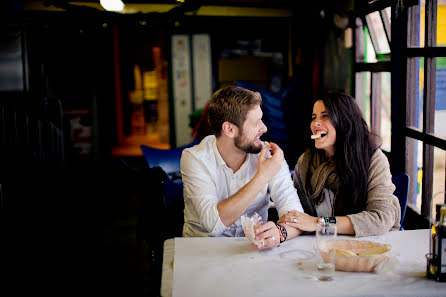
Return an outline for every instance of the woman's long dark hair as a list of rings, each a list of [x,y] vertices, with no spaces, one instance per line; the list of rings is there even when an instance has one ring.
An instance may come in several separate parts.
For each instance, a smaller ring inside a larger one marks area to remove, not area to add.
[[[380,145],[379,137],[370,131],[354,98],[346,94],[332,92],[316,97],[315,101],[322,100],[325,106],[328,116],[336,131],[335,153],[333,159],[336,163],[337,174],[339,178],[340,186],[338,193],[341,199],[336,201],[335,209],[338,214],[342,215],[360,212],[365,209],[367,198],[367,189],[370,163],[372,155]],[[316,150],[313,144],[312,148]]]

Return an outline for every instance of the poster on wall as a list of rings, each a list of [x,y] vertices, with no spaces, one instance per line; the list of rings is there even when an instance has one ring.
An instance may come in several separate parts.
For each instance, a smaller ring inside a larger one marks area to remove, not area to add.
[[[194,110],[204,109],[205,106],[210,99],[212,95],[212,75],[211,52],[211,47],[210,38],[209,34],[192,34],[193,62],[193,69],[194,91]]]
[[[189,125],[189,116],[192,110],[191,72],[189,35],[172,35],[172,49],[173,93],[173,101],[175,129],[175,138],[176,146],[181,146],[189,143],[192,141],[191,134],[192,129]]]

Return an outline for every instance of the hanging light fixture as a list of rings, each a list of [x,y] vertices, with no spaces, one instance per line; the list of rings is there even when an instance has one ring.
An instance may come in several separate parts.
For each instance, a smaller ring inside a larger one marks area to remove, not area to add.
[[[124,10],[124,3],[120,0],[100,0],[100,3],[103,8],[108,11],[120,11]]]

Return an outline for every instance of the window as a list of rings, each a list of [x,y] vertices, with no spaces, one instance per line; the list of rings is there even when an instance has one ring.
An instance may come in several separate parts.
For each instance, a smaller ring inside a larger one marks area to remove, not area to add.
[[[382,137],[383,142],[382,149],[387,152],[391,163],[392,174],[408,173],[410,177],[410,186],[408,204],[430,222],[435,216],[436,204],[445,203],[446,139],[446,0],[390,1],[384,0],[357,2],[354,15],[354,51],[355,95],[367,121],[373,131]]]
[[[392,63],[395,67],[394,88],[396,95],[392,100],[397,106],[392,106],[395,117],[392,121],[392,150],[396,168],[405,170],[409,175],[411,179],[408,202],[426,218],[431,221],[435,218],[435,204],[445,203],[446,112],[446,34],[445,26],[446,12],[446,0],[427,0],[410,2],[406,6],[397,4],[393,7],[394,17],[398,24],[392,28],[392,32],[401,32],[392,48],[399,51],[392,56]],[[401,156],[405,156],[404,161]]]
[[[387,152],[391,152],[391,74],[390,51],[391,34],[390,29],[391,20],[390,17],[390,7],[387,1],[380,1],[357,10],[355,14],[355,44],[354,48],[355,58],[354,64],[355,78],[355,97],[363,113],[364,118],[372,131],[381,137],[382,141],[382,149]]]

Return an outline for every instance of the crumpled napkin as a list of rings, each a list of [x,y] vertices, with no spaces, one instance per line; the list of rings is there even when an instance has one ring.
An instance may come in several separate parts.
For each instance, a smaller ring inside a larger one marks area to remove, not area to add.
[[[259,248],[262,248],[264,245],[264,240],[255,240],[255,227],[260,226],[263,222],[261,216],[254,212],[253,216],[249,217],[246,215],[242,215],[241,220],[242,226],[246,237],[254,244]]]

